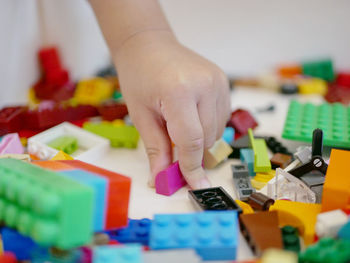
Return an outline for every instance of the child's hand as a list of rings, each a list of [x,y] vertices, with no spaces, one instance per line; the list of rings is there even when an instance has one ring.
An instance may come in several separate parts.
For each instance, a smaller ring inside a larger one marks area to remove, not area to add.
[[[172,151],[171,140],[177,146],[180,168],[189,185],[193,188],[203,188],[211,186],[202,167],[203,152],[204,148],[209,148],[222,134],[230,113],[230,98],[228,81],[223,72],[215,65],[179,44],[170,32],[160,30],[139,33],[126,41],[113,56],[116,64],[123,95],[127,103],[131,118],[143,138],[150,163],[152,176],[149,184],[154,186],[154,179],[157,173],[172,164]]]

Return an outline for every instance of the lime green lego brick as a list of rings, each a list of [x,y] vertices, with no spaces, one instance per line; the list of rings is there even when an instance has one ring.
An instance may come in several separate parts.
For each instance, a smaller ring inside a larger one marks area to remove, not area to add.
[[[254,139],[253,133],[251,129],[248,129],[248,133],[250,140],[254,153],[254,172],[269,172],[271,169],[271,163],[269,157],[266,143],[264,139]]]
[[[335,77],[332,60],[328,59],[323,60],[306,62],[302,63],[302,71],[304,75],[320,78],[330,82],[334,80],[336,78]]]
[[[78,139],[72,136],[61,136],[48,143],[48,147],[49,146],[55,149],[60,150],[68,154],[71,154],[75,152],[78,148]]]
[[[121,125],[123,126],[116,126],[110,123],[92,123],[86,122],[83,127],[84,129],[101,136],[106,138],[111,141],[111,146],[114,147],[136,148],[138,143],[139,138],[139,134],[135,127],[131,126]]]
[[[68,249],[84,245],[91,241],[93,222],[92,223],[94,194],[92,188],[82,185],[71,179],[59,175],[54,172],[46,170],[34,165],[14,159],[0,159],[0,220],[10,227],[15,228],[21,233],[32,238],[39,244],[45,246],[53,246],[63,249]]]
[[[350,148],[350,108],[338,103],[331,104],[327,103],[324,103],[320,105],[316,105],[309,103],[303,104],[296,101],[292,101],[289,106],[289,107],[282,135],[282,138],[300,141],[312,142],[312,135],[314,129],[318,128],[323,130],[324,136],[323,144],[326,146]]]

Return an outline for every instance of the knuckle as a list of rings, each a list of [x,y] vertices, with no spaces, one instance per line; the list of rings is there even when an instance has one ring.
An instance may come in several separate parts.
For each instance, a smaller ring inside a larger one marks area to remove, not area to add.
[[[183,150],[189,152],[195,152],[199,151],[203,149],[203,145],[204,141],[203,137],[196,137],[189,140],[184,143],[183,144]]]
[[[151,159],[152,159],[160,155],[161,154],[161,150],[157,147],[150,146],[146,146],[146,153],[150,160]]]
[[[181,169],[184,174],[189,175],[196,173],[202,169],[202,167],[200,163],[195,163],[187,162],[181,165]]]

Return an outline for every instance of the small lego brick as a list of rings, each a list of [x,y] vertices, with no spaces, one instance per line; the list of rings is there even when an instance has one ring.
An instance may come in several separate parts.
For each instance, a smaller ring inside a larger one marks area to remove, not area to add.
[[[334,238],[337,237],[338,232],[344,224],[346,224],[348,220],[348,217],[346,213],[339,209],[335,210],[321,213],[317,215],[317,220],[315,228],[316,229],[316,233],[319,238],[328,237]]]
[[[29,153],[37,156],[41,159],[46,160],[53,158],[59,151],[49,146],[48,144],[57,138],[65,136],[75,137],[78,141],[78,148],[72,155],[72,157],[77,159],[86,161],[93,160],[100,156],[103,156],[109,148],[109,143],[107,139],[101,137],[91,133],[74,125],[67,122],[61,124],[47,130],[32,137],[28,141],[28,151]]]
[[[0,142],[0,154],[23,154],[24,152],[24,148],[17,133],[12,133],[4,136]]]
[[[279,153],[275,153],[271,159],[270,159],[272,167],[272,169],[281,168],[283,169],[287,167],[292,161],[292,156],[290,155]]]
[[[289,108],[283,131],[282,137],[288,139],[308,142],[312,142],[312,136],[314,128],[321,128],[324,132],[324,145],[328,146],[337,147],[350,148],[350,142],[348,139],[350,135],[350,130],[347,129],[346,124],[350,116],[348,108],[338,103],[332,104],[324,103],[317,106],[310,103],[302,104],[296,101],[292,101]]]
[[[328,87],[327,82],[321,79],[315,78],[308,78],[298,81],[299,93],[302,94],[318,94],[323,96],[324,95],[327,93]]]
[[[242,209],[242,213],[245,214],[249,214],[254,213],[254,211],[251,206],[247,203],[237,199],[235,201],[240,208]]]
[[[252,185],[255,189],[259,190],[266,186],[269,181],[274,177],[276,173],[275,170],[272,170],[267,173],[258,173],[251,179],[251,183]]]
[[[211,169],[215,167],[227,158],[232,152],[233,151],[230,145],[229,145],[222,139],[220,139],[215,142],[213,146],[209,149],[204,150],[204,167],[207,169]]]
[[[338,238],[350,241],[350,221],[349,221],[343,225],[340,229],[337,234]]]
[[[112,97],[113,91],[113,84],[109,81],[103,78],[96,77],[96,78],[82,80],[78,83],[75,91],[74,98],[78,104],[100,105],[104,101]]]
[[[150,231],[152,220],[151,220],[147,218],[142,218],[144,219],[129,219],[128,226],[124,228],[119,229],[110,231],[108,233],[111,238],[111,239],[116,240],[120,243],[139,243],[145,246],[148,246],[149,242],[150,235]]]
[[[281,228],[283,243],[284,249],[298,253],[300,250],[300,242],[297,228],[294,227],[289,225],[287,225]]]
[[[336,77],[336,81],[335,81],[338,85],[346,87],[350,87],[350,72],[339,72]]]
[[[138,143],[139,138],[139,134],[134,126],[116,126],[111,123],[104,122],[98,123],[86,122],[83,126],[84,129],[92,133],[96,134],[105,138],[109,140],[112,147],[136,148]]]
[[[268,148],[275,154],[276,153],[280,153],[284,154],[291,155],[288,150],[285,146],[283,146],[281,142],[277,141],[275,137],[268,137],[266,138],[265,139],[266,143]]]
[[[66,160],[72,160],[75,159],[66,153],[62,151],[59,151],[55,156],[50,159],[51,161]]]
[[[302,73],[302,69],[301,65],[297,64],[292,64],[290,65],[283,65],[279,67],[278,68],[277,70],[280,76],[284,78],[290,78],[301,75]]]
[[[325,179],[325,175],[319,171],[315,170],[305,174],[299,178],[304,183],[315,193],[316,199],[316,203],[321,203],[323,190],[323,187]]]
[[[299,160],[300,163],[304,164],[309,163],[312,157],[312,148],[308,146],[307,147],[299,148],[296,150],[298,151],[293,154],[295,158]]]
[[[306,246],[311,244],[314,240],[315,230],[315,225],[317,220],[317,216],[321,211],[321,205],[317,204],[297,202],[293,202],[285,200],[276,200],[274,204],[270,207],[270,211],[278,211],[278,220],[280,226],[291,225],[298,228],[298,230],[303,239]]]
[[[9,252],[5,252],[4,254],[0,254],[0,263],[17,263],[17,261],[16,257],[13,253]]]
[[[267,196],[261,193],[253,193],[249,196],[248,201],[249,205],[255,210],[262,211],[268,211],[271,205],[273,205],[275,201]]]
[[[231,167],[233,175],[234,188],[236,196],[239,200],[243,201],[247,201],[250,195],[254,193],[256,191],[252,187],[250,180],[249,172],[248,168],[246,164],[242,164],[244,165],[232,165]]]
[[[155,179],[155,183],[156,193],[168,196],[170,196],[187,184],[180,170],[179,163],[177,160],[176,162],[170,165],[169,167],[162,171],[158,173]]]
[[[69,136],[65,135],[67,136],[61,136],[56,138],[48,143],[48,146],[60,151],[62,151],[67,154],[71,154],[75,152],[78,148],[78,139],[73,136]]]
[[[350,151],[339,150],[337,149],[332,149],[330,157],[329,165],[327,171],[323,188],[322,203],[322,211],[328,211],[336,209],[345,209],[349,207],[350,195],[350,178],[347,174],[350,155]]]
[[[277,212],[258,212],[260,213],[248,214],[240,214],[240,223],[241,229],[243,236],[247,239],[248,244],[256,255],[259,256],[261,255],[263,251],[269,248],[277,248],[281,249],[283,247],[282,238],[281,232],[278,226],[278,217]]]
[[[19,106],[15,107],[6,107],[1,109],[0,112],[0,136],[2,136],[9,133],[17,132],[22,129],[22,119],[26,110],[27,110],[27,107],[22,106]]]
[[[193,249],[180,249],[176,250],[162,250],[148,251],[144,253],[143,254],[144,263],[177,263],[181,262],[192,263],[198,263],[202,262],[199,257],[195,252]]]
[[[296,253],[289,251],[277,249],[268,249],[266,250],[265,250],[261,258],[260,263],[298,263],[298,256]]]
[[[241,209],[222,187],[214,187],[212,188],[203,189],[197,190],[189,190],[189,196],[195,206],[202,210],[234,210],[241,214]]]
[[[227,143],[231,145],[235,138],[235,132],[234,128],[230,127],[226,127],[222,136],[222,139]]]
[[[281,93],[286,95],[297,94],[299,91],[298,85],[296,83],[292,82],[285,82],[280,85],[280,91]]]
[[[247,165],[249,172],[250,176],[255,176],[254,167],[254,151],[251,149],[241,149],[240,152],[240,158],[243,163],[247,164]]]
[[[126,105],[122,103],[118,103],[113,101],[109,101],[103,104],[98,107],[98,111],[102,118],[103,119],[108,121],[112,121],[116,119],[122,119],[128,114],[128,110]]]
[[[238,243],[237,214],[235,211],[218,211],[216,212],[204,212],[188,214],[161,214],[155,215],[154,220],[151,227],[150,246],[152,250],[166,249],[189,248],[194,248],[203,260],[235,260],[236,256],[236,251]]]
[[[98,71],[96,74],[96,76],[100,77],[117,76],[117,73],[115,68],[113,64],[111,63],[107,66],[106,66]]]
[[[312,61],[307,61],[302,63],[302,71],[303,75],[320,78],[329,82],[332,82],[335,78],[332,60],[330,59],[326,59],[322,60]]]
[[[346,240],[338,240],[330,238],[322,238],[315,244],[310,246],[305,250],[299,254],[299,261],[297,262],[304,263],[324,263],[335,262],[344,263],[349,262],[350,258],[350,241]]]
[[[18,229],[21,234],[31,237],[40,245],[49,246],[54,246],[64,249],[68,249],[85,244],[91,240],[92,226],[93,192],[90,188],[80,184],[70,179],[28,163],[13,159],[0,159],[0,187],[7,191],[0,191],[0,221],[4,221],[7,226]]]
[[[248,134],[247,133],[249,128],[253,129],[258,126],[258,124],[252,115],[247,111],[242,109],[235,110],[237,111],[232,112],[229,122],[227,124],[228,127],[231,127],[235,129],[235,131],[242,135]]]
[[[234,141],[231,145],[233,149],[233,153],[228,157],[230,158],[239,159],[240,157],[240,150],[244,148],[251,148],[250,140],[248,135],[244,135]]]
[[[329,83],[328,85],[328,89],[327,94],[323,97],[325,98],[327,102],[332,103],[339,102],[343,104],[345,106],[349,105],[350,101],[350,90],[349,86],[343,86],[336,83]]]
[[[122,246],[108,245],[110,246],[98,246],[94,248],[93,255],[93,263],[141,263],[143,262],[142,257],[142,249],[140,245],[132,244],[124,246]]]
[[[250,140],[254,153],[254,172],[269,172],[271,169],[271,162],[270,162],[266,144],[265,140],[261,139],[255,139],[253,135],[252,129],[248,129],[248,133]]]

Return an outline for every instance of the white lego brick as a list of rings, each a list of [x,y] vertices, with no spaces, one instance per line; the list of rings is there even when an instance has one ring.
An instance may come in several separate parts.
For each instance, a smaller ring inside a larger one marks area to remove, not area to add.
[[[193,249],[178,249],[176,250],[166,250],[148,251],[143,253],[143,255],[144,263],[177,263],[181,262],[192,263],[199,263],[201,262],[200,258]]]
[[[315,227],[316,233],[317,234],[319,238],[326,237],[332,237],[332,238],[336,237],[338,232],[343,225],[348,222],[348,215],[341,210],[339,209],[337,210],[333,210],[328,212],[324,212],[317,215],[317,222]]]
[[[309,146],[301,148],[300,147],[298,148],[296,153],[294,153],[294,157],[299,160],[302,164],[308,163],[311,159],[312,157],[312,148]]]
[[[75,159],[87,162],[91,160],[92,161],[98,158],[107,152],[109,148],[109,141],[102,137],[95,134],[91,133],[72,124],[67,122],[63,122],[65,123],[60,124],[34,136],[28,139],[28,152],[35,155],[44,160],[48,160],[55,156],[59,151],[47,145],[55,139],[62,136],[72,136],[77,138],[78,144],[78,150],[70,155]]]

